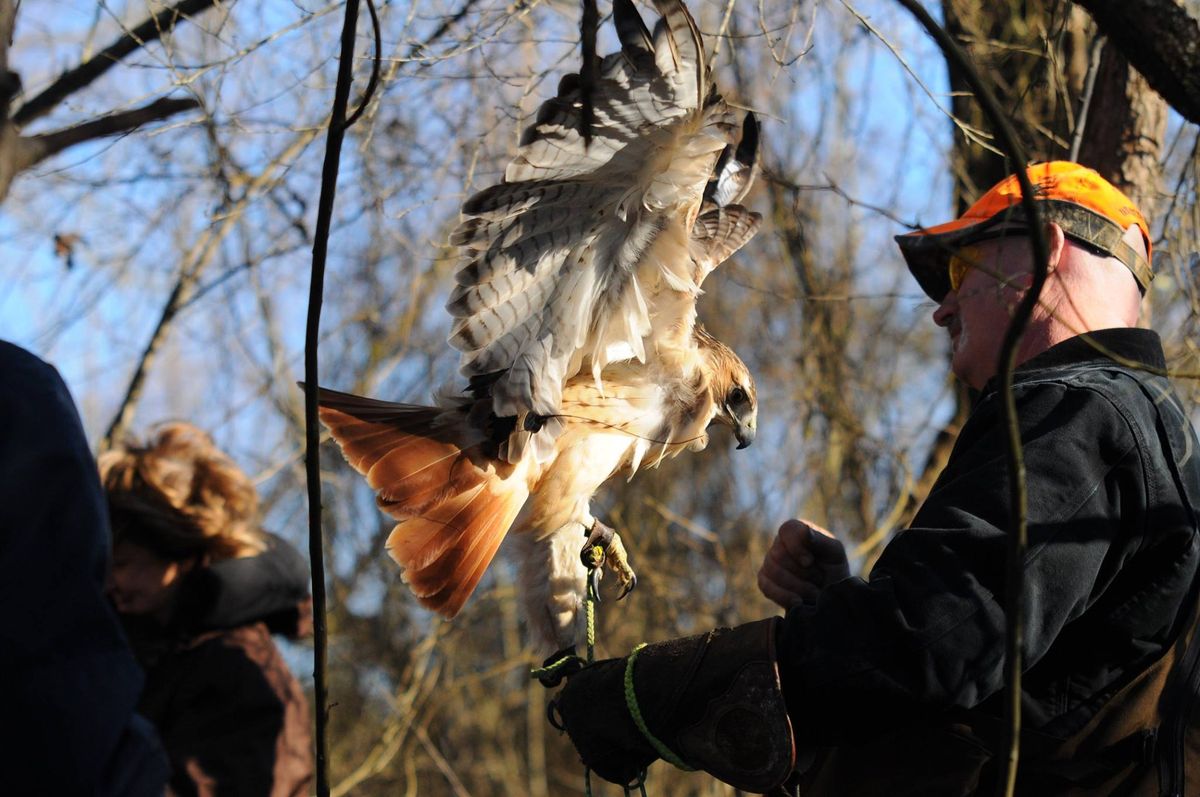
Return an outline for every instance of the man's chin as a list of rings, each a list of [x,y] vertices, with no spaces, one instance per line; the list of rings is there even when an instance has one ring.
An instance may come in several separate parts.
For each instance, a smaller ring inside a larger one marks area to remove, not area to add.
[[[973,363],[964,354],[958,347],[955,347],[951,361],[951,369],[957,379],[963,383],[977,390],[986,382],[986,378],[982,380],[978,380],[977,368],[973,367]]]

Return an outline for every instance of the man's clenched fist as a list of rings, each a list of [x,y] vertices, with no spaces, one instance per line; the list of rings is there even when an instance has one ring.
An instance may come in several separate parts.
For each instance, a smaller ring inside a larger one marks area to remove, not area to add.
[[[787,610],[804,603],[813,603],[823,588],[849,576],[849,566],[845,548],[830,532],[806,521],[793,519],[786,522],[781,526],[765,557],[758,575],[758,584],[762,593],[770,600]]]

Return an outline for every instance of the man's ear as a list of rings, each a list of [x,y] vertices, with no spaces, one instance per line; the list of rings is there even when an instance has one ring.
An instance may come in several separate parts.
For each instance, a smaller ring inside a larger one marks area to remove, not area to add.
[[[1045,235],[1048,253],[1048,273],[1055,270],[1062,258],[1066,242],[1065,234],[1061,226],[1051,220],[1045,224]]]

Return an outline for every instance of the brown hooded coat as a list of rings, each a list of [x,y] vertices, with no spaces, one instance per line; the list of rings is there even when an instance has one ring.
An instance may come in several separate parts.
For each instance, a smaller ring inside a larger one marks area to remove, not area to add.
[[[190,574],[169,633],[126,624],[147,675],[139,709],[157,728],[172,764],[170,795],[285,797],[307,794],[313,778],[313,756],[307,700],[299,682],[290,671],[272,637],[274,631],[296,639],[310,629],[311,613],[303,559],[279,540],[262,556],[223,562]]]

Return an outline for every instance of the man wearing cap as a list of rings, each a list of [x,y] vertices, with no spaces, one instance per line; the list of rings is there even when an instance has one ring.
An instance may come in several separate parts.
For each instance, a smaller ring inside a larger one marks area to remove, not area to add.
[[[1016,176],[1001,181],[956,221],[896,238],[920,287],[940,304],[932,317],[952,338],[952,370],[979,395],[945,468],[911,525],[888,544],[867,579],[850,577],[845,550],[831,534],[801,520],[783,523],[758,576],[763,593],[788,611],[786,616],[644,647],[630,657],[597,662],[570,677],[555,706],[584,763],[605,779],[629,784],[657,757],[705,771],[744,790],[822,795],[962,795],[994,792],[1005,773],[1004,738],[1005,561],[1010,518],[1006,437],[996,382],[1000,345],[1012,314],[1033,281],[1033,258]],[[1192,645],[1200,567],[1200,444],[1168,380],[1160,340],[1136,325],[1141,297],[1152,279],[1148,225],[1132,203],[1094,171],[1059,161],[1028,168],[1049,247],[1048,277],[1017,355],[1014,389],[1027,476],[1029,545],[1024,564],[1021,794],[1180,794],[1200,788],[1200,737],[1189,736],[1191,722],[1200,723],[1200,641]]]

